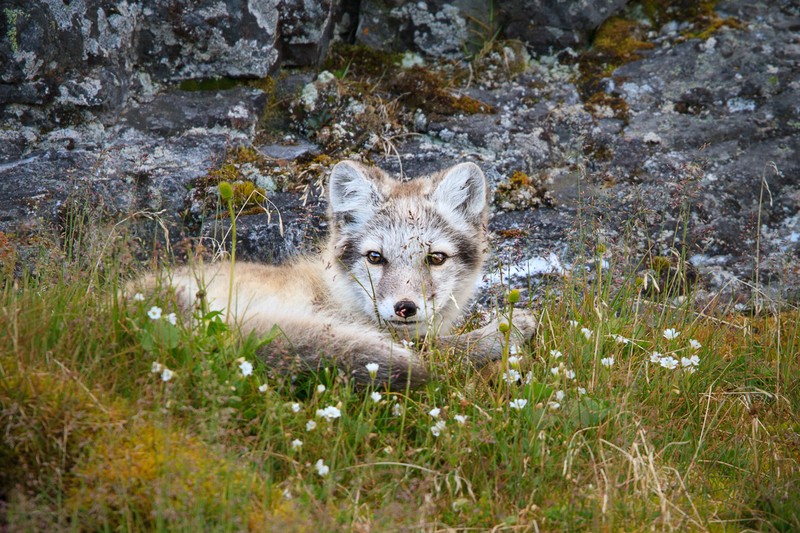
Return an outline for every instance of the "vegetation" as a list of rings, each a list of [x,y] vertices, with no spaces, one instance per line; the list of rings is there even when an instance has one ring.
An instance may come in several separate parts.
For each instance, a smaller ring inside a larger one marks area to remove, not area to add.
[[[795,308],[778,309],[776,314],[751,316],[691,307],[681,261],[659,256],[641,261],[648,268],[637,274],[612,258],[624,255],[577,227],[577,268],[543,288],[534,306],[524,295],[517,306],[531,306],[542,324],[532,345],[479,372],[464,363],[464,354],[425,353],[437,378],[421,391],[370,390],[358,394],[332,369],[294,379],[273,375],[253,354],[278,333],[259,339],[227,326],[217,312],[181,316],[167,291],[121,299],[119,280],[130,274],[117,246],[99,246],[89,241],[109,235],[100,228],[84,227],[62,248],[50,246],[34,273],[15,277],[4,268],[0,321],[0,465],[4,528],[11,530],[231,530],[320,531],[466,528],[526,531],[547,530],[796,530],[800,525],[800,359],[800,318]],[[682,291],[650,291],[654,281],[664,289],[677,277]],[[510,290],[508,301],[521,296]]]

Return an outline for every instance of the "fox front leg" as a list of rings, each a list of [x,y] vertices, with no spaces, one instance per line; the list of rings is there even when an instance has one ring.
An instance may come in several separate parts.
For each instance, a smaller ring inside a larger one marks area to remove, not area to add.
[[[493,319],[490,323],[478,329],[463,334],[440,336],[436,342],[441,349],[448,350],[452,349],[457,356],[465,356],[478,367],[501,359],[506,345],[506,335],[500,329],[500,325],[504,320]],[[515,309],[509,339],[511,346],[521,347],[530,342],[537,330],[538,322],[531,311],[523,309]],[[510,348],[511,353],[515,350]]]

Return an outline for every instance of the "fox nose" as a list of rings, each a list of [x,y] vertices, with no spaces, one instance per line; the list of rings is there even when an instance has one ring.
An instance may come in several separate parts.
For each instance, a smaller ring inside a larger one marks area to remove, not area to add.
[[[407,318],[411,317],[415,315],[417,311],[417,307],[413,301],[407,300],[401,300],[394,305],[394,311],[396,315],[402,318]]]

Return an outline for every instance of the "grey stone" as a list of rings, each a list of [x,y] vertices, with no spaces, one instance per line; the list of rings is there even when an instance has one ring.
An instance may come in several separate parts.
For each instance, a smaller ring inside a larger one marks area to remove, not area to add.
[[[281,0],[280,13],[281,49],[283,64],[293,66],[318,65],[324,58],[334,31],[334,27],[340,11],[341,0]]]
[[[193,128],[208,128],[219,127],[236,129],[254,134],[256,125],[268,98],[261,90],[239,88],[225,91],[177,91],[165,93],[146,103],[131,106],[121,115],[121,122],[137,130],[154,133],[167,137],[175,136]]]
[[[268,144],[257,147],[259,152],[268,157],[276,159],[293,160],[297,159],[306,155],[315,154],[319,154],[319,146],[303,140],[300,140],[293,144]]]
[[[403,2],[395,0],[366,0],[361,2],[358,28],[356,32],[357,41],[371,47],[385,50],[404,51],[412,51],[434,57],[461,58],[473,35],[470,30],[475,28],[469,20],[487,21],[489,17],[489,4],[472,0],[457,0],[453,1],[435,0],[420,2]]]
[[[274,193],[269,195],[270,202],[265,208],[266,212],[237,218],[237,257],[243,260],[258,261],[277,264],[283,263],[300,253],[315,251],[326,230],[326,224],[324,214],[324,205],[318,202],[303,205],[296,195],[288,193]],[[222,245],[226,250],[230,250],[231,232],[230,220],[226,217],[215,219],[208,219],[203,222],[200,234],[204,240],[217,246]]]
[[[149,97],[160,84],[174,84],[184,80],[227,77],[240,78],[261,78],[274,72],[278,64],[278,0],[200,0],[143,0],[138,2],[89,0],[62,1],[58,0],[8,0],[2,9],[6,30],[0,41],[0,103],[29,106],[20,109],[9,105],[0,109],[0,120],[10,120],[47,129],[99,119],[110,125],[129,101]]]
[[[499,11],[498,18],[506,37],[518,39],[527,43],[533,50],[544,53],[550,50],[568,47],[579,48],[587,45],[593,32],[603,22],[623,8],[629,0],[581,0],[565,2],[561,0],[522,0],[498,3]]]
[[[150,102],[129,111],[115,126],[107,128],[100,125],[56,129],[38,137],[34,134],[13,136],[24,154],[0,164],[0,231],[13,234],[19,227],[40,228],[58,221],[66,202],[73,198],[83,202],[88,201],[94,210],[113,219],[123,218],[139,211],[159,213],[175,231],[175,237],[182,231],[178,222],[186,206],[188,189],[192,181],[207,174],[231,146],[245,143],[253,133],[266,99],[262,92],[251,88],[218,92],[179,92],[159,95]]]
[[[499,2],[495,4],[473,0],[429,0],[421,2],[402,2],[395,0],[366,0],[361,2],[358,28],[355,35],[359,42],[378,49],[401,51],[408,50],[435,57],[461,58],[465,50],[476,52],[497,37],[519,39],[540,53],[568,46],[579,47],[586,45],[592,33],[600,24],[627,4],[627,0],[578,1],[546,0],[527,0]]]

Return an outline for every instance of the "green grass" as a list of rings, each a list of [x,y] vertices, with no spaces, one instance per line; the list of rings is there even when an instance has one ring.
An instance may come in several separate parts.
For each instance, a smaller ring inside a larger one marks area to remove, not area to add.
[[[332,531],[442,530],[449,528],[514,531],[625,530],[791,531],[800,528],[800,359],[800,317],[793,307],[769,316],[746,316],[720,312],[702,314],[666,298],[645,298],[646,287],[614,263],[595,277],[573,275],[551,284],[532,308],[541,320],[540,332],[518,362],[522,382],[505,383],[500,365],[478,371],[439,352],[426,354],[436,376],[425,389],[408,393],[383,391],[377,402],[367,393],[355,393],[333,370],[291,381],[271,374],[254,356],[258,344],[270,340],[240,335],[215,315],[167,318],[175,309],[167,291],[138,301],[119,299],[119,281],[131,272],[122,246],[88,245],[92,232],[82,225],[62,248],[46,246],[35,275],[5,276],[0,303],[0,524],[9,530]],[[653,350],[677,358],[698,355],[697,371],[671,370],[650,361]],[[334,406],[341,417],[325,420],[316,411]],[[681,332],[674,340],[663,337],[667,327]],[[162,371],[154,363],[168,367],[174,374],[165,382]],[[243,376],[243,360],[253,364],[253,373]],[[147,314],[154,305],[163,310],[160,319]],[[516,399],[528,400],[521,410],[509,406]],[[330,471],[320,476],[316,465],[320,460]],[[445,422],[438,436],[431,431],[438,421]]]

